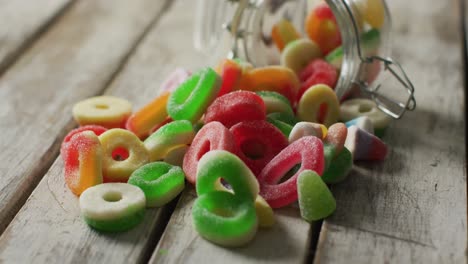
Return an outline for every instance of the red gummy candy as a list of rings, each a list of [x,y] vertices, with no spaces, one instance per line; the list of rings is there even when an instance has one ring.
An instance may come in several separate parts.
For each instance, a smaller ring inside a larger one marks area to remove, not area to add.
[[[329,143],[333,145],[335,149],[335,156],[337,156],[342,150],[344,146],[347,136],[348,130],[345,124],[343,123],[335,123],[328,128],[328,131],[325,140],[325,142]]]
[[[201,159],[203,155],[212,150],[225,150],[236,154],[236,147],[232,133],[222,124],[218,122],[210,122],[202,127],[198,132],[192,142],[184,157],[183,164],[183,171],[185,172],[187,180],[194,185],[196,181],[197,168],[199,160]]]
[[[62,143],[60,151],[63,158],[65,161],[65,151],[66,145],[69,143],[73,136],[81,132],[86,131],[92,131],[97,136],[101,135],[103,133],[109,129],[99,125],[85,125],[72,130],[66,135]]]
[[[336,84],[338,76],[335,68],[330,64],[322,59],[316,59],[309,63],[308,65],[299,75],[301,83],[301,87],[298,94],[298,99],[300,99],[304,93],[306,91],[312,86],[318,84],[325,84],[332,88],[334,88]]]
[[[239,83],[242,76],[242,67],[240,66],[235,62],[227,59],[222,62],[220,69],[220,73],[222,80],[220,91],[218,93],[218,97],[222,96],[231,92],[234,91]]]
[[[263,99],[254,92],[241,90],[229,93],[216,99],[208,108],[205,114],[204,120],[205,124],[214,121],[218,121],[228,128],[240,122],[256,120],[266,120],[266,110]]]
[[[297,186],[297,179],[299,174],[305,170],[314,170],[317,174],[322,175],[325,164],[323,144],[321,140],[314,136],[307,136],[299,139],[290,144],[287,148],[283,149],[276,157],[271,160],[261,172],[258,178],[261,187],[260,194],[269,204],[273,208],[277,208],[285,206],[294,202],[298,199]],[[278,183],[286,174],[298,164],[300,164],[300,168],[295,173],[292,177],[281,183]]]
[[[283,149],[288,146],[288,140],[280,130],[273,125],[266,121],[251,121],[247,122],[242,122],[237,124],[230,129],[234,137],[238,151],[238,156],[251,170],[256,175],[258,175],[268,162],[269,162]]]

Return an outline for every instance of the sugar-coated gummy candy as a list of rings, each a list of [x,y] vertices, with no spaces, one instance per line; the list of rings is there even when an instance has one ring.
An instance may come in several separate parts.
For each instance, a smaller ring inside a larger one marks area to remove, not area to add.
[[[366,116],[361,116],[363,117],[358,117],[349,121],[344,124],[348,127],[349,127],[354,125],[372,134],[374,134],[374,127],[372,121]]]
[[[326,184],[316,172],[311,170],[305,170],[299,174],[297,182],[297,188],[300,212],[303,219],[309,222],[325,218],[332,214],[336,208],[336,201]]]
[[[99,139],[103,148],[104,153],[103,160],[103,170],[104,182],[127,182],[132,172],[134,171],[143,165],[149,162],[149,154],[143,143],[137,136],[128,130],[120,129],[110,129],[99,136]],[[116,150],[120,150],[125,153],[128,153],[128,157],[124,159],[115,156],[114,153]]]
[[[324,137],[324,128],[326,132],[326,128],[322,125],[317,123],[307,122],[299,122],[294,125],[289,136],[289,142],[291,143],[303,137],[308,136],[314,136],[320,138],[318,139],[323,139]]]
[[[332,50],[341,45],[341,34],[335,17],[333,13],[328,4],[323,2],[315,6],[315,9],[311,10],[306,19],[305,26],[305,30],[307,34],[310,39],[317,43],[321,50],[324,55],[328,54]]]
[[[318,45],[314,42],[308,39],[302,38],[303,39],[298,39],[291,42],[286,46],[281,55],[280,61],[281,65],[289,68],[297,74],[298,74],[314,59],[322,57],[322,53]]]
[[[183,68],[176,68],[162,83],[160,89],[161,91],[166,92],[172,92],[181,84],[191,76],[191,72]]]
[[[126,121],[132,111],[132,107],[131,103],[124,99],[111,96],[96,96],[81,101],[75,104],[72,110],[74,118],[80,126],[89,125],[99,125],[108,128],[119,128],[124,127]]]
[[[131,115],[128,119],[126,123],[126,128],[142,139],[146,137],[150,134],[151,129],[157,125],[165,121],[168,115],[166,109],[167,102],[170,95],[170,92],[164,92],[142,108],[136,112]]]
[[[159,123],[153,127],[151,129],[149,134],[147,135],[150,135],[157,131],[160,128],[164,126],[169,123],[173,122],[174,121],[171,117],[167,116],[161,123]]]
[[[199,196],[195,201],[192,207],[192,217],[195,230],[204,238],[212,242],[223,246],[232,247],[240,246],[244,245],[253,239],[257,231],[258,223],[255,207],[252,201],[245,200],[229,192],[223,191],[214,191]]]
[[[205,68],[193,74],[190,78],[185,81],[176,89],[173,92],[169,97],[167,105],[167,111],[170,117],[176,120],[188,120],[193,123],[199,120],[208,107],[216,97],[220,89],[221,79],[213,69],[209,68]]]
[[[371,121],[377,135],[377,130],[383,130],[389,125],[391,121],[391,117],[390,117],[379,109],[374,101],[367,99],[353,99],[345,101],[341,104],[340,109],[340,119],[346,122],[359,117],[364,116],[368,117]]]
[[[357,9],[360,15],[370,26],[374,28],[379,29],[384,25],[385,11],[383,0],[360,0],[355,2],[354,4]]]
[[[267,121],[273,125],[282,132],[285,137],[289,137],[290,132],[291,133],[293,126],[287,123],[282,120],[275,118],[275,116],[268,115],[267,117]]]
[[[184,157],[189,147],[190,146],[184,145],[179,145],[169,150],[165,156],[163,160],[163,161],[172,165],[178,166],[182,167]]]
[[[111,232],[121,232],[132,228],[140,223],[144,219],[146,201],[145,196],[142,190],[136,186],[125,183],[103,183],[87,189],[80,197],[79,202],[82,216],[87,224],[98,231]]]
[[[192,123],[186,120],[176,120],[165,125],[152,134],[144,141],[144,145],[148,151],[150,157],[150,161],[162,160],[165,156],[169,150],[179,145],[189,145],[192,141],[195,136],[195,132],[193,128]]]
[[[294,142],[284,149],[274,158],[267,164],[258,177],[261,189],[260,193],[265,200],[269,203],[272,208],[277,208],[285,206],[294,202],[297,200],[297,178],[300,173],[305,170],[311,170],[315,171],[320,175],[323,173],[325,162],[322,142],[318,137],[311,136],[301,138]],[[299,169],[290,178],[283,182],[278,183],[286,174],[298,164],[300,164]]]
[[[340,114],[339,102],[337,97],[333,90],[328,86],[323,84],[319,84],[313,86],[307,90],[301,98],[298,104],[297,111],[297,115],[300,120],[305,121],[317,123],[319,122],[318,118],[320,110],[322,104],[326,105],[326,111],[323,120],[323,124],[328,127],[333,124],[337,122]]]
[[[164,162],[151,162],[139,168],[132,173],[127,183],[137,186],[144,192],[146,199],[146,207],[159,207],[166,204],[172,200],[184,189],[185,175],[181,168]]]
[[[195,184],[198,165],[200,159],[208,152],[214,150],[225,150],[236,154],[236,145],[232,133],[225,126],[218,122],[210,122],[202,127],[198,132],[192,142],[184,157],[183,164],[183,169],[186,175],[186,178],[190,183]]]
[[[241,91],[232,92],[218,98],[208,107],[204,117],[204,122],[207,123],[214,121],[218,121],[228,128],[229,128],[238,123],[243,121],[260,120],[266,120],[266,112],[264,103],[261,97],[255,93],[250,91]]]
[[[379,161],[384,160],[388,152],[387,147],[384,142],[377,137],[355,126],[348,127],[348,135],[345,143],[345,147],[349,149],[353,156],[353,160],[369,160]]]
[[[219,67],[218,73],[220,74],[222,81],[220,89],[217,96],[219,97],[238,89],[238,86],[243,74],[243,67],[233,60],[224,59]]]
[[[317,84],[323,84],[327,85],[333,89],[335,87],[338,77],[337,70],[331,65],[322,59],[315,59],[309,63],[305,69],[301,71],[299,77],[302,83],[298,95],[298,99],[300,99],[306,90],[307,91],[311,87]]]
[[[322,175],[322,179],[325,183],[329,184],[333,184],[338,183],[344,180],[347,176],[351,170],[353,165],[353,160],[351,152],[347,148],[343,148],[341,152],[335,157],[334,152],[331,156],[332,158],[329,165],[326,169]],[[327,154],[324,155],[327,156]]]
[[[294,26],[290,21],[285,19],[282,19],[274,25],[272,29],[271,36],[279,51],[282,51],[287,44],[295,40],[300,38],[300,34],[297,31]]]
[[[252,171],[256,175],[258,175],[268,162],[278,154],[283,149],[288,145],[288,141],[281,131],[271,124],[265,121],[251,121],[247,122],[241,122],[231,128],[230,130],[232,134],[238,150],[237,154]]]
[[[60,151],[63,158],[65,159],[65,148],[73,136],[81,132],[86,131],[91,131],[97,136],[98,136],[108,130],[107,128],[97,125],[85,125],[87,126],[82,126],[72,130],[65,136],[63,141],[62,142],[61,147],[61,151]]]
[[[64,147],[62,154],[64,158],[65,176],[65,181],[70,190],[76,195],[79,195],[88,188],[103,182],[102,167],[103,151],[99,140],[95,133],[91,131],[86,130],[74,134],[72,137]]]
[[[297,94],[299,90],[300,83],[296,74],[290,69],[286,67],[280,66],[267,66],[250,70],[243,74],[239,88],[243,90],[247,90],[256,92],[261,91],[273,91],[281,94],[287,98],[291,104],[295,103]]]
[[[324,141],[334,146],[335,150],[335,155],[341,154],[340,153],[344,147],[345,142],[347,137],[347,128],[345,124],[343,123],[335,123],[328,128],[328,132],[326,136]]]
[[[198,195],[202,195],[210,192],[217,191],[215,184],[222,179],[227,182],[228,182],[235,196],[243,200],[253,202],[256,198],[259,192],[259,185],[257,179],[246,165],[236,155],[224,150],[214,150],[208,152],[200,159],[197,174],[197,179],[196,190]]]
[[[255,207],[258,219],[258,226],[262,228],[268,228],[273,226],[275,222],[274,214],[273,210],[270,205],[266,202],[264,198],[259,195],[257,195],[257,197],[255,201]]]
[[[276,92],[266,91],[260,91],[256,93],[261,97],[264,102],[267,114],[275,113],[277,112],[284,113],[292,115],[294,115],[293,108],[292,110],[291,104],[287,98],[280,94]]]

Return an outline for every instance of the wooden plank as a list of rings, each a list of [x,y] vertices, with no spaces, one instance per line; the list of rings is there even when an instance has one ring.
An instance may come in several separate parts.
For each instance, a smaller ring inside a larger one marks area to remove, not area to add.
[[[415,85],[418,109],[393,124],[385,138],[391,148],[388,158],[381,164],[360,164],[345,182],[331,188],[337,199],[338,208],[334,215],[324,223],[318,248],[317,263],[466,263],[467,230],[466,168],[462,62],[459,18],[457,1],[436,1],[429,4],[423,0],[412,1],[394,0],[389,2],[394,18],[394,55],[404,66]]]
[[[14,1],[6,0],[0,0],[0,25],[3,25],[0,28],[0,73],[6,68],[9,63],[13,61],[16,56],[22,51],[25,46],[46,28],[48,24],[64,10],[73,0],[45,0],[41,1],[19,0]]]
[[[164,5],[163,1],[140,0],[131,2],[123,0],[109,2],[105,0],[98,1],[80,1],[64,14],[59,21],[42,36],[0,80],[0,130],[2,134],[0,138],[1,151],[0,156],[0,233],[1,233],[55,159],[63,134],[73,126],[70,113],[73,103],[84,98],[101,93],[121,64]]]

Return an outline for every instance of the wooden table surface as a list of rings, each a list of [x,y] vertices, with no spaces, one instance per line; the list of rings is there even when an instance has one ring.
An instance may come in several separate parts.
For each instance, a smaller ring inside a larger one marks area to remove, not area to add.
[[[194,190],[187,188],[178,200],[162,208],[149,210],[142,224],[127,233],[109,235],[94,232],[80,218],[77,198],[65,186],[59,148],[64,135],[76,125],[72,119],[71,108],[74,103],[88,97],[103,94],[125,97],[138,109],[156,95],[163,79],[177,66],[196,69],[206,65],[207,59],[193,49],[192,41],[195,1],[109,0],[0,0],[0,150],[0,263],[125,263],[132,262],[169,263],[350,263],[467,263],[467,211],[465,109],[465,50],[462,17],[464,3],[458,1],[396,0],[388,1],[393,17],[393,55],[404,65],[416,88],[417,110],[406,114],[404,118],[393,123],[384,139],[391,147],[387,160],[382,163],[357,163],[346,182],[331,186],[337,201],[337,210],[330,218],[311,225],[301,219],[297,208],[289,207],[276,211],[277,224],[271,229],[260,230],[252,243],[240,249],[226,249],[212,244],[200,238],[191,226],[191,206],[195,197]]]

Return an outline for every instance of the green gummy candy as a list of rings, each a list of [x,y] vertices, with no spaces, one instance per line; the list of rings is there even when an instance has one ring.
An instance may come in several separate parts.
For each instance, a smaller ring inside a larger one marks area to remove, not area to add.
[[[226,246],[239,246],[245,244],[253,238],[257,230],[258,222],[255,207],[253,202],[248,200],[240,199],[235,195],[225,191],[214,191],[199,196],[195,201],[192,208],[192,217],[194,227],[199,234],[206,239],[214,243]]]
[[[256,93],[263,99],[263,100],[265,104],[267,114],[278,112],[288,114],[294,117],[294,113],[289,100],[287,98],[280,94],[276,92],[268,91],[260,91]]]
[[[336,210],[336,202],[331,192],[325,183],[316,172],[309,170],[305,170],[299,174],[297,182],[298,198],[301,216],[308,222],[319,220],[331,215]]]
[[[328,166],[322,175],[322,180],[328,184],[332,184],[340,182],[344,180],[347,176],[352,168],[353,160],[351,152],[345,146],[340,153],[332,160],[330,166]]]
[[[140,223],[144,218],[145,212],[144,207],[143,209],[136,212],[136,213],[113,220],[97,220],[84,216],[83,217],[84,221],[90,226],[95,229],[99,231],[108,232],[122,232],[130,229],[134,227]]]
[[[335,156],[335,146],[331,144],[325,143],[323,145],[324,149],[325,165],[325,171],[329,168],[332,163],[333,160]]]
[[[274,119],[270,117],[267,117],[267,121],[273,125],[281,131],[283,135],[288,138],[293,128],[294,127],[286,123],[279,120]]]
[[[167,111],[170,117],[176,120],[188,120],[193,123],[197,122],[216,97],[220,88],[221,83],[221,79],[213,69],[209,68],[205,68],[205,69],[198,71],[180,85],[169,97],[167,105]]]
[[[137,186],[144,192],[147,202],[147,207],[160,207],[174,199],[184,188],[185,184],[185,175],[183,171],[180,167],[169,164],[165,162],[154,162],[145,165],[134,171],[130,177],[127,183]]]

